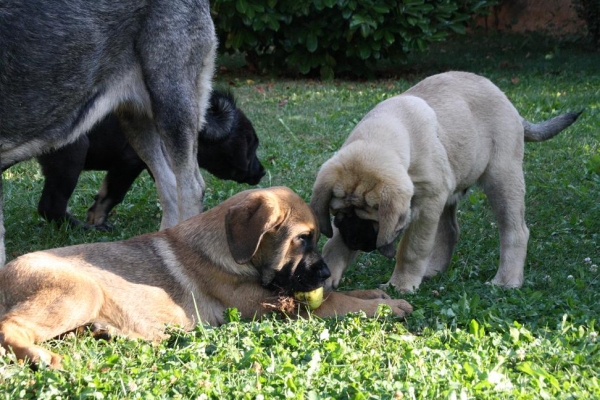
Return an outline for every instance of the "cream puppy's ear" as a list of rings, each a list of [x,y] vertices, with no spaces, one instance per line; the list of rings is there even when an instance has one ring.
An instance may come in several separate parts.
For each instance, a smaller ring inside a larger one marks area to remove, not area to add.
[[[321,233],[330,239],[333,234],[332,225],[330,215],[330,203],[333,196],[333,189],[337,179],[337,173],[336,166],[331,163],[331,159],[322,166],[318,174],[313,188],[310,205],[316,215]]]
[[[407,173],[404,170],[398,177],[398,181],[393,184],[383,185],[380,192],[379,213],[379,226],[376,245],[381,254],[389,258],[393,258],[396,252],[394,244],[395,240],[399,237],[410,221],[411,213],[411,201],[414,191],[414,187]]]
[[[233,206],[229,209],[226,215],[225,222],[227,240],[230,251],[235,261],[239,264],[245,264],[249,262],[256,252],[265,233],[279,225],[285,217],[285,213],[280,208],[276,197],[265,193],[256,192],[251,194],[240,203]]]

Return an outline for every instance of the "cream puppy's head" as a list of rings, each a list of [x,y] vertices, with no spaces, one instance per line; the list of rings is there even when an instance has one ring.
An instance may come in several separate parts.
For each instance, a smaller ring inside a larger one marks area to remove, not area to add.
[[[339,230],[345,244],[352,250],[372,251],[376,249],[387,257],[393,257],[395,253],[395,241],[410,221],[411,211],[410,207],[414,189],[407,172],[402,165],[386,165],[384,160],[396,158],[381,156],[381,149],[358,140],[345,146],[322,166],[313,187],[311,205],[317,216],[321,233],[330,238],[333,233],[330,214],[334,216],[333,222]]]

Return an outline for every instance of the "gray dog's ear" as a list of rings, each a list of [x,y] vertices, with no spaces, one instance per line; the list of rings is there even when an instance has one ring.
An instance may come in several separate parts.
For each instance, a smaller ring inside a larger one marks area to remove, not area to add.
[[[396,251],[394,243],[399,236],[410,221],[410,204],[413,192],[412,182],[408,187],[404,187],[403,191],[401,187],[395,187],[387,186],[383,188],[380,194],[379,215],[379,226],[376,246],[381,254],[389,258],[394,258]],[[406,189],[410,189],[407,193]]]
[[[230,251],[235,261],[239,264],[244,264],[250,261],[258,249],[264,234],[279,224],[283,215],[276,201],[265,195],[251,194],[241,203],[231,207],[228,211],[225,219],[227,239]]]
[[[321,233],[330,239],[333,235],[333,231],[330,216],[330,204],[332,197],[332,192],[333,190],[331,182],[328,182],[327,178],[322,177],[327,174],[321,174],[321,170],[314,185],[310,203],[310,205],[316,215]]]

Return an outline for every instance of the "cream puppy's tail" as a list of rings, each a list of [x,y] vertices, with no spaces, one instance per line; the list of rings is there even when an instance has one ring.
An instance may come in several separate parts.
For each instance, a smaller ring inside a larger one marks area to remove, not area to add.
[[[566,113],[537,124],[533,124],[522,118],[521,121],[524,128],[524,138],[526,142],[540,142],[550,139],[574,123],[583,111],[575,113]]]

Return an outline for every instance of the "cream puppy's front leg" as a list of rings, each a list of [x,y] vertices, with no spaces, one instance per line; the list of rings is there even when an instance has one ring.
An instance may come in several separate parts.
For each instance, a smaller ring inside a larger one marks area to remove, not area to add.
[[[326,280],[325,287],[325,291],[335,290],[338,288],[343,274],[347,267],[355,261],[359,253],[348,248],[344,242],[338,228],[333,226],[333,237],[327,241],[323,248],[323,258],[331,273],[331,277]]]
[[[392,285],[402,292],[411,292],[418,288],[423,279],[427,274],[429,264],[436,240],[438,225],[443,208],[443,203],[439,199],[424,202],[420,212],[416,213],[416,216],[409,225],[404,233],[396,254],[397,259],[395,268],[392,275],[386,285]]]

